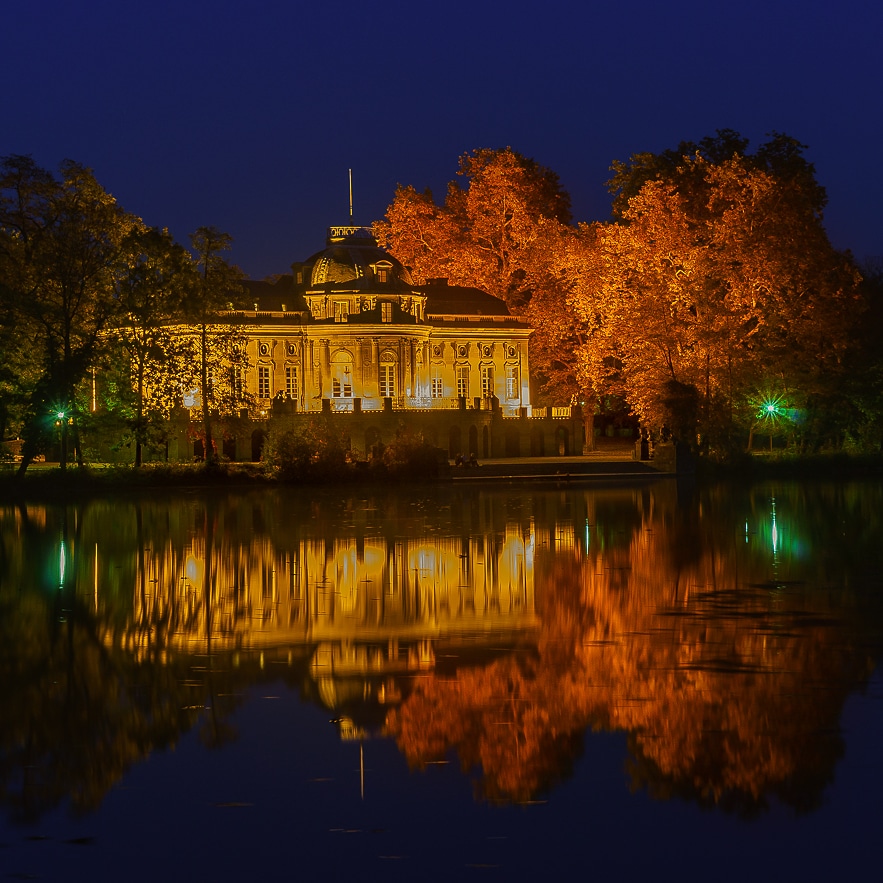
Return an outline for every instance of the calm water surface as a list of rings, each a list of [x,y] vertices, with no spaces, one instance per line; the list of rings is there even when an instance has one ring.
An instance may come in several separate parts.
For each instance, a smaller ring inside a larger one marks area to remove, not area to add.
[[[629,487],[458,489],[352,496],[297,491],[136,497],[0,507],[0,878],[52,880],[289,880],[354,875],[371,880],[525,879],[578,872],[597,879],[830,880],[875,875],[880,866],[883,724],[883,485],[785,483],[692,490],[662,481]]]

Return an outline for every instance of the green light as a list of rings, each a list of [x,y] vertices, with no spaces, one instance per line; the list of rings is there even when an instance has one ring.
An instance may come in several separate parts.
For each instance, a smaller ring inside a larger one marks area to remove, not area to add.
[[[782,406],[783,397],[772,397],[770,398],[765,398],[758,403],[757,419],[776,421],[786,415]]]
[[[65,416],[65,412],[64,411],[60,411],[56,413],[59,420],[64,420]]]

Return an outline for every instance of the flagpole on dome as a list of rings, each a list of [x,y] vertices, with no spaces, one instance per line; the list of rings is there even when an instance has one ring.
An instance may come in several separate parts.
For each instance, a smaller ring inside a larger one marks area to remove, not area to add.
[[[353,214],[353,197],[352,174],[352,170],[351,168],[348,170],[349,174],[349,216],[352,224]]]

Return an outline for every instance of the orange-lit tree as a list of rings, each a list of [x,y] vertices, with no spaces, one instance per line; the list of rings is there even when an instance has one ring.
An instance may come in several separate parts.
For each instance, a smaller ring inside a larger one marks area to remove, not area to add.
[[[590,331],[580,359],[589,382],[598,388],[619,390],[648,427],[667,427],[686,442],[728,451],[747,435],[749,403],[758,386],[774,383],[806,401],[821,395],[837,376],[861,304],[857,294],[858,277],[847,258],[832,249],[821,225],[818,192],[800,175],[781,177],[737,155],[717,163],[698,155],[683,157],[678,172],[647,178],[621,209],[622,223],[603,226],[599,231],[600,251],[590,269],[573,267],[574,285],[571,304]]]
[[[458,173],[466,182],[466,187],[451,181],[443,206],[436,205],[430,192],[420,194],[412,187],[399,187],[384,220],[373,227],[380,243],[411,269],[418,283],[434,277],[445,277],[455,284],[477,287],[500,298],[516,311],[528,300],[537,277],[536,264],[550,232],[548,220],[567,225],[571,221],[570,200],[555,173],[507,147],[499,150],[481,149],[462,156]]]

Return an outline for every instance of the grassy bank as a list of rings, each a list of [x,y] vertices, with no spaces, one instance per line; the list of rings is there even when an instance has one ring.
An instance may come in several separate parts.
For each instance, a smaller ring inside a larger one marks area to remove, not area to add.
[[[697,463],[697,477],[706,480],[733,478],[749,480],[763,480],[771,478],[814,479],[883,479],[883,456],[850,454],[841,452],[825,452],[814,454],[801,454],[785,452],[747,455],[737,461],[725,464],[703,461]]]
[[[381,483],[386,485],[428,483],[438,481],[441,470],[411,469],[407,467],[389,468],[381,464],[370,466],[366,463],[343,463],[330,470],[324,463],[306,467],[295,474],[275,472],[260,463],[223,463],[211,465],[196,464],[148,464],[140,467],[104,465],[79,467],[70,465],[64,472],[57,466],[36,465],[19,477],[11,466],[0,472],[0,500],[56,498],[73,495],[124,494],[141,490],[297,486],[346,486],[351,487]]]

